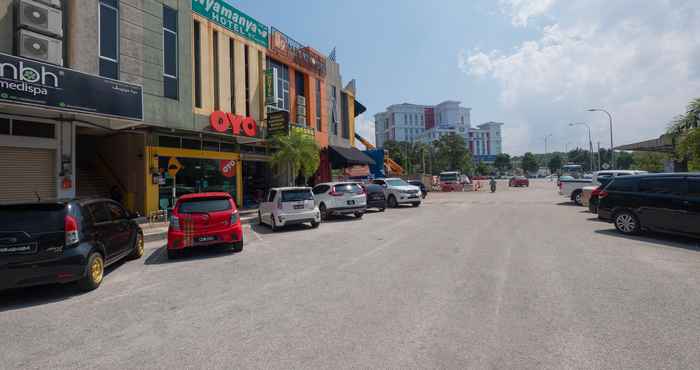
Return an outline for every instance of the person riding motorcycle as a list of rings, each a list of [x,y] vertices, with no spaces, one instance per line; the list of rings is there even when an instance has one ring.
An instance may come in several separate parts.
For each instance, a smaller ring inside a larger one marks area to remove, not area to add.
[[[496,190],[496,182],[495,177],[492,176],[490,179],[490,188],[492,193],[494,193]]]

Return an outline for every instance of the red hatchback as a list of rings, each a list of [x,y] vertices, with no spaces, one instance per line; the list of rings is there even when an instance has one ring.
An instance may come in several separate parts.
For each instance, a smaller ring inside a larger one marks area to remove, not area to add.
[[[509,181],[509,186],[512,187],[529,187],[529,181],[530,180],[525,177],[521,176],[515,176],[517,177],[512,177]]]
[[[179,198],[172,212],[168,233],[167,254],[170,259],[178,257],[179,252],[187,248],[195,248],[216,245],[230,245],[235,253],[243,250],[242,228],[238,211],[231,195],[227,193],[200,193],[185,195]]]

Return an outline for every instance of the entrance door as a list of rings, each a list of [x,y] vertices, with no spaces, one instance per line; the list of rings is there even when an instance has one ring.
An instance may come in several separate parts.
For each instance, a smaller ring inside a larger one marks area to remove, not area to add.
[[[55,150],[49,149],[6,147],[0,147],[0,203],[13,202],[36,202],[39,197],[43,200],[56,199]]]

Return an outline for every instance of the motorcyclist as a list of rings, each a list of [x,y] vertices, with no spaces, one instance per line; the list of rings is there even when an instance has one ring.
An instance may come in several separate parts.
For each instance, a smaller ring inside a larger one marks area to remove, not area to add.
[[[495,177],[491,176],[490,179],[490,188],[492,193],[494,193],[496,190],[496,182]]]

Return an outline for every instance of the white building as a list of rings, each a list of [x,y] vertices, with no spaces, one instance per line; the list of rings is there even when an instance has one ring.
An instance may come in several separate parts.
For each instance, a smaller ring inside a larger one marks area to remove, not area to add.
[[[434,106],[404,103],[389,106],[385,111],[375,115],[375,130],[377,147],[382,147],[387,140],[410,142],[432,143],[442,136],[453,133],[462,136],[468,144],[471,152],[477,161],[492,162],[497,154],[502,152],[501,122],[488,122],[480,125],[476,128],[471,128],[470,108],[461,107],[459,101],[446,101]]]

